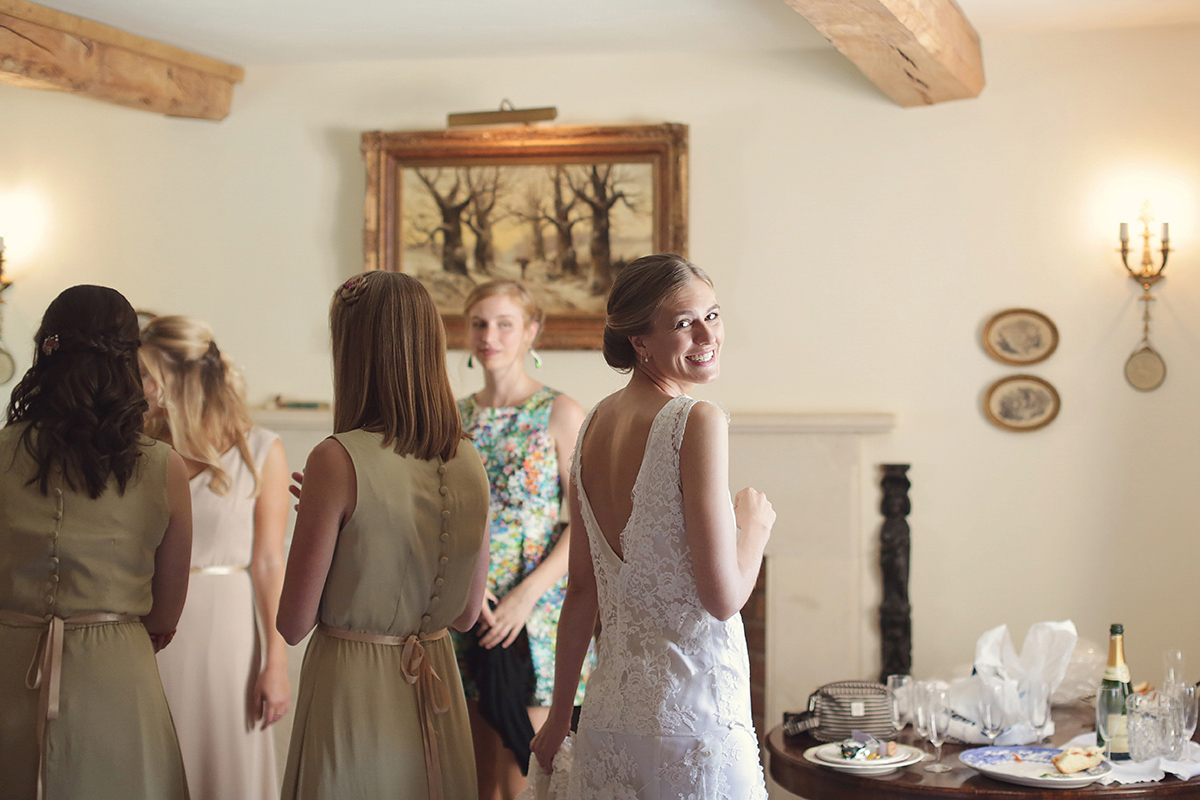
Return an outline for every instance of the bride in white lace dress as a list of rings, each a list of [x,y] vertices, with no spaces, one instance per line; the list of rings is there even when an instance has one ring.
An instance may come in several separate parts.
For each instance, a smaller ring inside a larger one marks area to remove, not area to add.
[[[627,387],[600,402],[583,423],[573,464],[570,500],[572,527],[588,534],[571,539],[569,586],[559,625],[554,699],[547,722],[533,741],[534,754],[547,771],[568,732],[577,677],[599,612],[598,663],[591,676],[573,745],[568,800],[758,800],[767,796],[751,717],[747,647],[739,611],[751,593],[776,514],[764,495],[750,488],[740,491],[731,510],[728,486],[728,422],[721,409],[688,396],[689,389],[717,378],[724,331],[711,280],[698,268],[676,255],[655,255],[636,260],[621,271],[610,293],[604,338],[604,357],[615,369],[633,372]]]

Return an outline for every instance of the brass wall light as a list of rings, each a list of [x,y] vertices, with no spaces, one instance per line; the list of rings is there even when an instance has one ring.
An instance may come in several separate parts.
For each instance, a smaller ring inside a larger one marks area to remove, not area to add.
[[[15,362],[11,354],[4,348],[2,340],[0,340],[0,386],[8,383],[13,377],[15,373]],[[0,335],[2,335],[3,294],[13,283],[4,276],[4,256],[5,246],[3,237],[0,237]]]
[[[1143,225],[1142,237],[1143,243],[1140,268],[1136,270],[1129,265],[1130,241],[1128,223],[1120,223],[1119,234],[1121,259],[1130,277],[1143,288],[1141,300],[1144,304],[1143,323],[1143,337],[1125,364],[1125,375],[1131,386],[1141,391],[1151,391],[1158,388],[1164,381],[1166,373],[1165,362],[1150,343],[1151,304],[1154,300],[1151,294],[1151,288],[1162,279],[1171,249],[1169,245],[1169,223],[1163,222],[1158,247],[1153,249],[1151,243],[1154,235],[1151,231],[1151,224],[1155,221],[1153,209],[1148,199],[1142,206],[1138,219]],[[1160,260],[1156,261],[1153,254],[1156,249],[1161,255]]]

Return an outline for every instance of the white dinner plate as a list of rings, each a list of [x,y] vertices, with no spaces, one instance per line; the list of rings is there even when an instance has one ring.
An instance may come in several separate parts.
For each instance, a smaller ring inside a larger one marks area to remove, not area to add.
[[[1041,788],[1078,788],[1086,786],[1107,775],[1113,768],[1106,760],[1089,770],[1070,774],[1060,774],[1050,759],[1061,751],[1057,748],[1011,746],[1007,747],[985,747],[972,749],[961,752],[958,757],[965,764],[992,778],[1020,785]]]
[[[834,761],[825,761],[816,754],[824,748],[840,746],[836,743],[822,745],[817,745],[804,751],[804,758],[809,762],[840,771],[861,776],[880,776],[890,774],[898,769],[921,761],[923,757],[923,752],[917,748],[902,744],[898,744],[899,750],[898,755],[905,754],[900,760],[879,764],[878,760],[868,761],[860,761],[841,759]]]
[[[816,752],[816,757],[828,763],[864,766],[881,766],[894,764],[907,759],[911,755],[898,748],[896,755],[879,757],[872,759],[846,759],[841,755],[841,742],[835,742],[819,747]]]

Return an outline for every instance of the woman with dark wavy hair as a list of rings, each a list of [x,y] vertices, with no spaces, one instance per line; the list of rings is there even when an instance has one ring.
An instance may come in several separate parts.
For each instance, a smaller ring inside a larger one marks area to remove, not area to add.
[[[191,544],[191,508],[185,464],[169,447],[145,437],[141,432],[146,406],[136,358],[139,342],[136,312],[119,292],[105,287],[83,285],[67,289],[51,303],[35,336],[34,363],[12,393],[0,439],[0,720],[0,784],[9,798],[104,798],[172,800],[188,797],[178,745],[153,655],[169,642],[185,601]]]

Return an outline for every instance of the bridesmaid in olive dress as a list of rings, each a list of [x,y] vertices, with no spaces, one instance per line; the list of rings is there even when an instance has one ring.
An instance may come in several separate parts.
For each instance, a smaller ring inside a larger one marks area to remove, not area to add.
[[[487,564],[487,479],[478,454],[463,432],[446,372],[444,329],[431,297],[416,279],[401,273],[373,271],[349,279],[335,293],[330,314],[334,361],[334,435],[317,445],[308,458],[278,617],[279,631],[294,645],[316,627],[304,658],[282,798],[384,798],[473,800],[476,790],[469,721],[448,628],[468,629],[478,616]]]
[[[146,405],[137,367],[138,331],[135,310],[117,291],[100,286],[78,286],[65,290],[50,305],[35,336],[34,363],[12,393],[0,439],[0,727],[0,792],[6,800],[186,800],[188,794],[181,755],[153,655],[169,642],[185,602],[191,544],[191,513],[186,471],[182,459],[167,446],[140,434]]]

